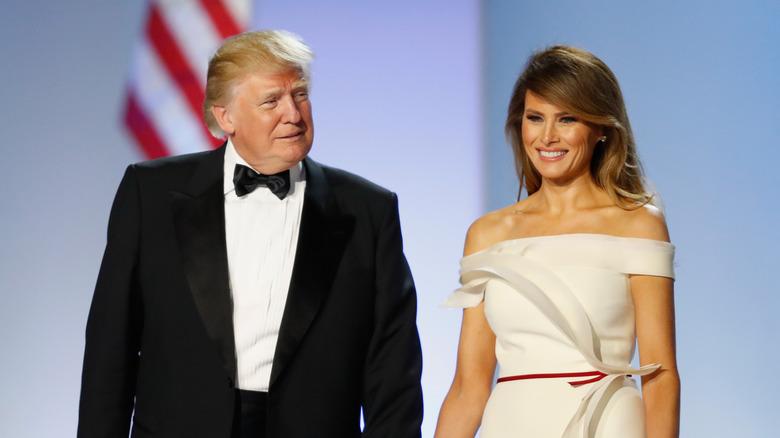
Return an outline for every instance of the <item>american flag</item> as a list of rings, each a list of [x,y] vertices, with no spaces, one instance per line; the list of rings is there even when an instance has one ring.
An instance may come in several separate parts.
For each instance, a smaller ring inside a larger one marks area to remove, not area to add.
[[[135,48],[129,76],[123,121],[144,155],[148,158],[155,158],[205,150],[218,146],[222,142],[212,137],[203,123],[202,111],[208,60],[225,38],[248,30],[251,13],[251,0],[150,0],[144,30]]]

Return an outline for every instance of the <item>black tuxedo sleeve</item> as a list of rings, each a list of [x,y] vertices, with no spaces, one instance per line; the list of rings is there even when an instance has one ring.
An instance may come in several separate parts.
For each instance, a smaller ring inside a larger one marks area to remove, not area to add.
[[[136,278],[140,222],[139,192],[134,167],[129,166],[116,194],[109,221],[107,243],[88,318],[79,412],[78,438],[127,438],[134,404],[135,386],[140,347],[141,315],[141,306]]]
[[[416,294],[411,274],[403,252],[396,194],[391,194],[386,213],[377,235],[376,274],[376,296],[374,325],[368,351],[364,377],[364,400],[363,404],[365,425],[363,436],[367,438],[390,437],[396,438],[419,437],[423,411],[422,392],[420,383],[422,367],[422,353],[416,323]]]

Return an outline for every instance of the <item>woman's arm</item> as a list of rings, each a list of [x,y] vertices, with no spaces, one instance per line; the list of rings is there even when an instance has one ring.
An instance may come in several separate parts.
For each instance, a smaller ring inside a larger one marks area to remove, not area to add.
[[[435,436],[439,438],[474,437],[481,423],[482,414],[490,393],[496,364],[495,351],[495,337],[488,324],[484,314],[484,302],[476,307],[464,309],[455,376],[451,387],[444,401],[439,416]]]
[[[669,278],[637,275],[630,278],[636,316],[636,327],[640,360],[641,364],[660,364],[661,368],[652,374],[642,377],[642,389],[647,421],[647,438],[675,438],[679,436],[680,398],[680,381],[676,361],[674,310],[673,297],[673,280]]]
[[[474,437],[480,425],[484,409],[491,391],[496,364],[495,349],[496,338],[489,326],[484,313],[484,301],[474,308],[464,308],[455,376],[451,387],[444,401],[439,414],[435,437],[440,438]],[[468,255],[488,247],[500,239],[499,228],[495,223],[495,214],[489,214],[477,220],[470,228],[466,237],[464,255]]]
[[[647,438],[677,438],[679,434],[680,408],[680,380],[677,368],[675,338],[675,319],[673,289],[673,279],[659,276],[636,275],[631,277],[631,288],[635,311],[637,337],[641,364],[660,364],[661,368],[649,375],[642,377],[642,390],[647,422]],[[669,234],[663,214],[656,208],[647,207],[638,212],[637,219],[631,222],[636,228],[633,236],[669,242]]]

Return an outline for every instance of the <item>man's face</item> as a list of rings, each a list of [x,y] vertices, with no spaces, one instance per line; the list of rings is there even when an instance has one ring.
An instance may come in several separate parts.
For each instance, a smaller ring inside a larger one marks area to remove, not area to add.
[[[239,155],[256,170],[265,174],[273,174],[290,168],[305,158],[311,148],[313,140],[313,123],[307,83],[293,70],[278,74],[265,74],[255,73],[246,76],[235,85],[232,91],[232,98],[225,106],[214,106],[212,109],[221,127],[230,137]]]

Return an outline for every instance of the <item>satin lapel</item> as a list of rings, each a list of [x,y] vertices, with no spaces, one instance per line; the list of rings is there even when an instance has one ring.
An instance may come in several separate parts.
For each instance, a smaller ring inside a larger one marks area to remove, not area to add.
[[[322,169],[318,164],[307,158],[304,162],[307,178],[306,190],[295,262],[289,290],[276,348],[270,381],[271,387],[292,359],[298,347],[330,291],[345,248],[354,228],[354,216],[341,216]]]
[[[235,346],[233,327],[225,231],[223,179],[224,147],[207,154],[194,174],[185,193],[171,191],[170,195],[175,228],[181,254],[183,268],[195,303],[207,332],[222,358],[226,371],[234,380],[236,371]]]

